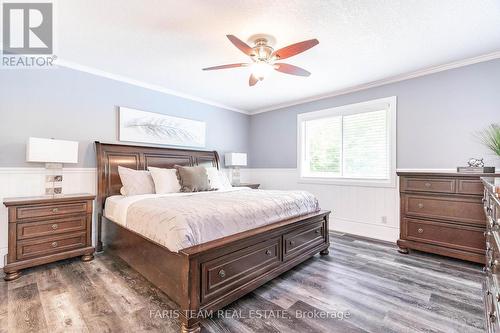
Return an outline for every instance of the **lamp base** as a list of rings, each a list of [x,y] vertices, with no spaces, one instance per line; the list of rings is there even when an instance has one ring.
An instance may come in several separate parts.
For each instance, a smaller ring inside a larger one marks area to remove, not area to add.
[[[238,167],[234,167],[231,171],[231,183],[233,186],[237,186],[240,185],[240,170]]]
[[[63,169],[63,165],[60,163],[46,163],[45,168],[45,194],[50,195],[54,197],[57,195],[61,195],[62,193]]]

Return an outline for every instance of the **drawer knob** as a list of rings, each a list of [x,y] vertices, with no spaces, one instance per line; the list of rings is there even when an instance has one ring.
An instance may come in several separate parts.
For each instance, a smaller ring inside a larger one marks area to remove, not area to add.
[[[496,320],[496,313],[497,312],[493,311],[489,313],[489,318],[491,322],[495,322]]]
[[[54,230],[56,230],[58,228],[58,224],[52,224],[51,228]]]
[[[265,254],[269,256],[271,256],[272,252],[268,249],[269,250],[266,250]]]
[[[57,213],[58,212],[58,208],[53,208],[52,211],[53,213]]]
[[[420,234],[422,234],[424,230],[421,228],[420,228],[416,231]]]
[[[433,185],[431,183],[427,182],[423,185],[427,188],[429,188]]]
[[[289,243],[289,245],[293,246],[295,243],[293,240],[290,240]]]
[[[316,234],[320,234],[320,230],[318,229],[316,229],[315,232]]]
[[[52,242],[51,245],[53,248],[57,247],[58,246],[58,242]]]
[[[418,203],[417,207],[418,205],[418,208],[422,209],[424,206],[424,204],[422,203]]]
[[[218,273],[218,274],[221,278],[225,278],[226,274],[226,273],[222,268]]]

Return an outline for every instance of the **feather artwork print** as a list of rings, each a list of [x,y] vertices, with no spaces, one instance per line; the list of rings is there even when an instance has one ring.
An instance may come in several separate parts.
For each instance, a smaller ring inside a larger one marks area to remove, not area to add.
[[[189,119],[175,117],[120,107],[120,140],[125,141],[131,141],[183,146],[191,146],[196,147],[205,145],[205,123]]]

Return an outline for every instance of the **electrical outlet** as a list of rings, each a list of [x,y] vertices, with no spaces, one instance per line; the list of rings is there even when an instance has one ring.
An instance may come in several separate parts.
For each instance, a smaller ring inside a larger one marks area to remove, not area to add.
[[[383,224],[387,224],[387,216],[382,216],[381,219],[381,223]]]

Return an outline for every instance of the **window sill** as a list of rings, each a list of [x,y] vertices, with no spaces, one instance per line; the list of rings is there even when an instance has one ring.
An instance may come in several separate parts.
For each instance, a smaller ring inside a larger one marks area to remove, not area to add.
[[[300,184],[309,184],[330,185],[347,186],[370,187],[392,188],[396,187],[396,181],[395,176],[388,180],[372,179],[363,179],[341,178],[330,178],[308,177],[299,177],[297,182]]]

